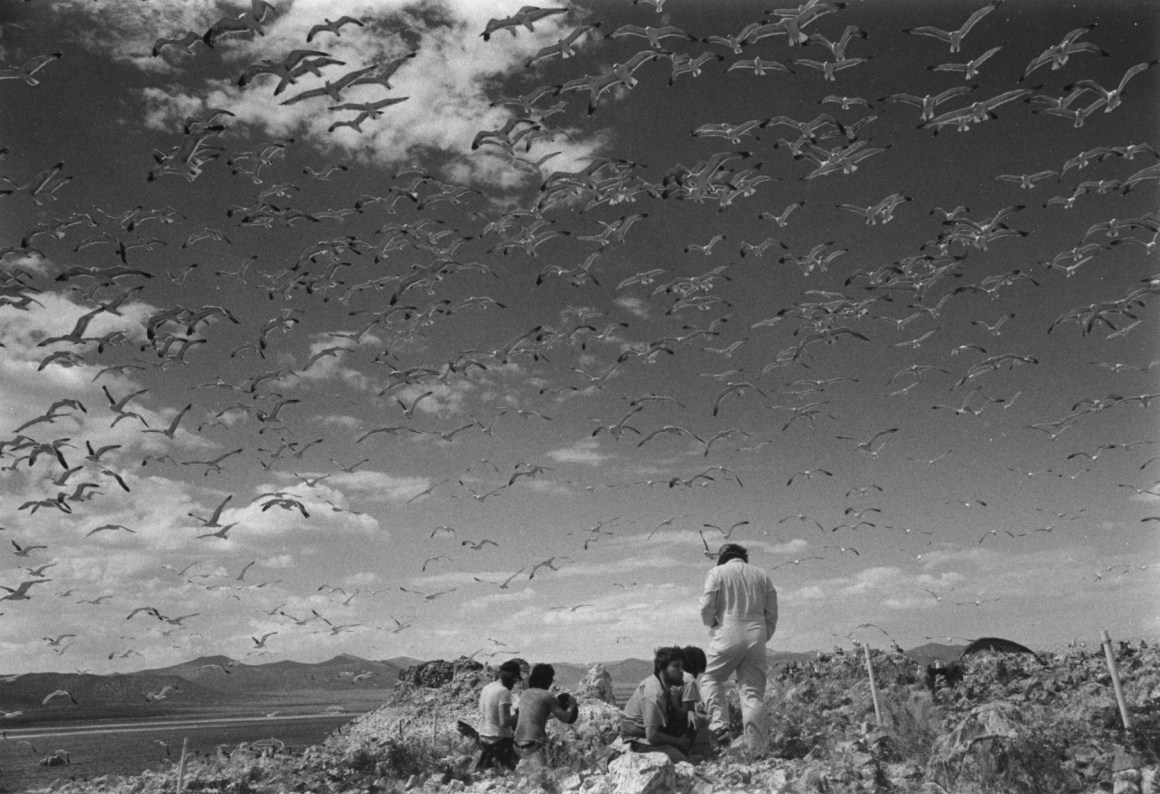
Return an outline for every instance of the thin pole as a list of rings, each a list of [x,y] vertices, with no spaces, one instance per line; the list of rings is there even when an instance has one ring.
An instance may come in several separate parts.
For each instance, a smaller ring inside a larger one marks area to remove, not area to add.
[[[176,794],[183,794],[184,776],[186,762],[188,738],[186,736],[183,740],[182,749],[179,764],[177,778]]]
[[[1114,691],[1121,715],[1125,730],[1132,730],[1132,725],[1114,659],[1111,640],[1108,633],[1105,629],[1102,633],[1102,644],[1104,648],[1107,664],[1109,669]]]
[[[883,721],[879,701],[878,692],[873,669],[871,661],[869,644],[863,645],[871,692],[876,718],[877,725],[881,726]]]

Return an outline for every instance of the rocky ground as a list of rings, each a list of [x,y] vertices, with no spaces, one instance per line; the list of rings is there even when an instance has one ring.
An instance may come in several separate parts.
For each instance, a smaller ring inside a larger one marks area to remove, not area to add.
[[[768,685],[770,744],[757,759],[735,746],[701,765],[671,764],[662,754],[609,755],[619,712],[611,702],[610,680],[598,666],[571,690],[582,701],[580,717],[572,727],[553,722],[554,744],[547,764],[524,762],[512,774],[473,773],[474,746],[455,731],[456,720],[475,722],[478,691],[495,673],[475,661],[432,662],[403,671],[390,704],[345,726],[322,745],[295,752],[272,747],[246,747],[178,769],[131,778],[101,779],[55,787],[58,792],[104,791],[127,794],[182,791],[233,794],[300,792],[473,792],[493,794],[540,791],[591,794],[719,794],[723,792],[897,792],[901,794],[1043,792],[1047,794],[1160,792],[1160,649],[1122,644],[1115,653],[1133,730],[1124,730],[1103,650],[1074,652],[1042,659],[1023,654],[974,655],[962,660],[966,676],[956,687],[927,691],[923,666],[902,654],[876,651],[871,655],[878,695],[877,713],[862,652],[840,651],[775,669]]]

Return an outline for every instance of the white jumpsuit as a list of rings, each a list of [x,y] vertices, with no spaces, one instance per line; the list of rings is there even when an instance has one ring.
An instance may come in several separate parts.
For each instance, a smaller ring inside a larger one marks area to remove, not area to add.
[[[702,696],[710,716],[710,729],[715,731],[728,727],[730,720],[729,707],[725,697],[724,684],[731,674],[736,674],[746,741],[751,752],[762,752],[766,743],[763,703],[768,667],[765,645],[775,632],[778,615],[776,591],[769,576],[763,569],[736,558],[711,569],[707,575],[700,604],[702,622],[710,628],[710,642],[707,652],[707,668],[701,680]]]

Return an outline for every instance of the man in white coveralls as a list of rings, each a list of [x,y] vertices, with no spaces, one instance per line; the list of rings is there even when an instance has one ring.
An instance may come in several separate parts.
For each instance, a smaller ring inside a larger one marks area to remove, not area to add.
[[[750,755],[759,755],[764,751],[766,742],[763,708],[768,666],[765,646],[775,632],[778,615],[776,591],[767,571],[748,563],[748,551],[738,544],[728,543],[721,547],[716,565],[707,574],[700,602],[700,612],[703,623],[710,628],[710,641],[707,651],[707,666],[701,680],[702,696],[710,716],[710,728],[721,745],[731,740],[729,707],[725,697],[724,684],[731,674],[736,673],[745,737]]]

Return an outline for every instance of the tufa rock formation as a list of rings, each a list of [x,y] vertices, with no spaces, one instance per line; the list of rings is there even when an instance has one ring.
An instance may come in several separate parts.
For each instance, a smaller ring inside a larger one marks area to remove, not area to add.
[[[615,705],[616,701],[613,689],[611,676],[602,664],[596,662],[587,672],[577,685],[577,699],[598,700]]]
[[[485,666],[481,663],[466,657],[462,657],[456,661],[434,660],[407,667],[399,673],[399,681],[416,687],[435,688],[440,688],[449,684],[457,677],[463,678],[463,673],[482,672]]]
[[[628,752],[613,760],[608,766],[608,786],[617,794],[668,794],[676,789],[677,777],[673,762],[664,753],[644,753]]]

